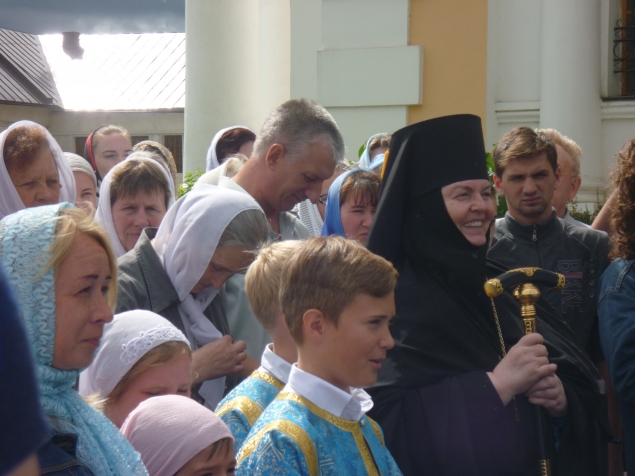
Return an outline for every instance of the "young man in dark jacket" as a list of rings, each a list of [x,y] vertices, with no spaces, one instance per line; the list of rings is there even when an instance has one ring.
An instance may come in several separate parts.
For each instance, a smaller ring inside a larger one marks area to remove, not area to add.
[[[609,264],[610,242],[606,233],[573,225],[558,217],[551,205],[554,192],[560,183],[561,171],[558,166],[556,146],[544,132],[533,130],[527,127],[518,127],[505,135],[499,142],[493,152],[495,167],[494,181],[500,195],[507,199],[508,211],[504,219],[497,221],[495,234],[488,258],[510,269],[525,267],[538,267],[563,274],[567,280],[563,291],[551,290],[542,290],[542,294],[578,338],[577,345],[585,350],[604,378],[608,382],[605,359],[600,345],[597,314],[597,295],[600,277]],[[611,400],[613,393],[609,385],[607,397]]]

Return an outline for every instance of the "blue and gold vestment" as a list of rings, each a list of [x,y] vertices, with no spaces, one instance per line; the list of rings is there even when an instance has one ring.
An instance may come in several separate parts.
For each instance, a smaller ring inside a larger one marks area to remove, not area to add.
[[[234,449],[237,455],[251,429],[263,412],[276,397],[284,387],[285,384],[261,367],[255,371],[228,394],[218,405],[215,412],[227,425],[235,438]]]
[[[237,475],[304,475],[308,476],[355,475],[402,475],[385,445],[382,431],[377,423],[364,415],[359,421],[340,418],[319,407],[304,397],[290,392],[282,392],[268,407],[251,430],[238,455]]]

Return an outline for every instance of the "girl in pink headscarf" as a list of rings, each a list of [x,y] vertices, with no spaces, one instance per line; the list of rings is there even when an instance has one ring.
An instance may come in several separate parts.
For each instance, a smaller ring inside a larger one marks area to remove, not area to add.
[[[196,474],[233,475],[236,464],[233,446],[234,438],[225,423],[210,410],[189,398],[177,395],[166,395],[147,399],[131,412],[121,428],[123,434],[140,454],[150,476],[187,476]]]

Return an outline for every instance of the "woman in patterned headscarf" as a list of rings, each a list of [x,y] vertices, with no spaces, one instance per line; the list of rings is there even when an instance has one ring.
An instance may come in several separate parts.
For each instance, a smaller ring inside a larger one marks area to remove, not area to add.
[[[73,389],[80,370],[90,365],[101,338],[104,325],[113,319],[111,307],[116,297],[116,262],[106,234],[87,214],[65,203],[28,209],[13,214],[0,222],[0,261],[5,267],[16,294],[34,359],[42,408],[54,430],[48,442],[38,453],[41,467],[64,467],[66,472],[59,474],[147,475],[139,456],[108,419],[88,405]]]

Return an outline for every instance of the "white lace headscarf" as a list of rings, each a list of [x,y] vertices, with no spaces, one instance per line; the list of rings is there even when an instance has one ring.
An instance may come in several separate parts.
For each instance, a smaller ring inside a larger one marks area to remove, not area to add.
[[[190,293],[206,271],[223,233],[229,224],[240,212],[251,209],[262,210],[257,202],[247,194],[210,185],[200,185],[179,200],[170,209],[164,218],[153,242],[153,246],[163,265],[180,299],[179,310],[189,340],[193,349],[221,338],[222,334],[205,315],[204,312],[220,291],[212,286],[195,295]],[[222,397],[225,384],[225,376],[217,379],[204,382],[199,391],[209,408],[214,409]]]
[[[0,219],[10,214],[26,208],[19,196],[12,182],[5,164],[4,152],[4,146],[7,136],[11,130],[20,127],[36,127],[40,128],[45,132],[51,152],[55,161],[61,186],[59,198],[59,203],[66,202],[74,204],[76,199],[76,186],[73,174],[66,158],[61,148],[51,134],[42,126],[34,122],[24,120],[12,124],[4,131],[0,135]]]
[[[228,127],[217,132],[212,141],[207,153],[206,160],[206,172],[212,170],[221,165],[219,160],[217,156],[216,147],[221,137],[227,132],[231,130],[238,129],[244,129],[256,133],[250,128],[245,126],[238,125],[234,126]]]
[[[150,163],[154,167],[161,170],[168,184],[170,191],[168,203],[168,210],[174,203],[174,182],[164,166],[153,159],[149,158],[145,153],[132,153],[125,159],[110,170],[104,178],[99,189],[100,194],[95,219],[106,231],[109,235],[112,246],[117,258],[123,256],[126,252],[117,235],[112,215],[111,198],[110,193],[113,175],[120,168],[129,160],[136,160]]]
[[[182,332],[166,319],[150,311],[144,310],[134,310],[115,315],[113,321],[104,327],[104,333],[92,364],[80,374],[79,383],[79,392],[81,396],[97,395],[99,399],[104,399],[111,393],[122,378],[146,353],[165,342],[178,341],[185,342],[189,347],[189,342]]]

